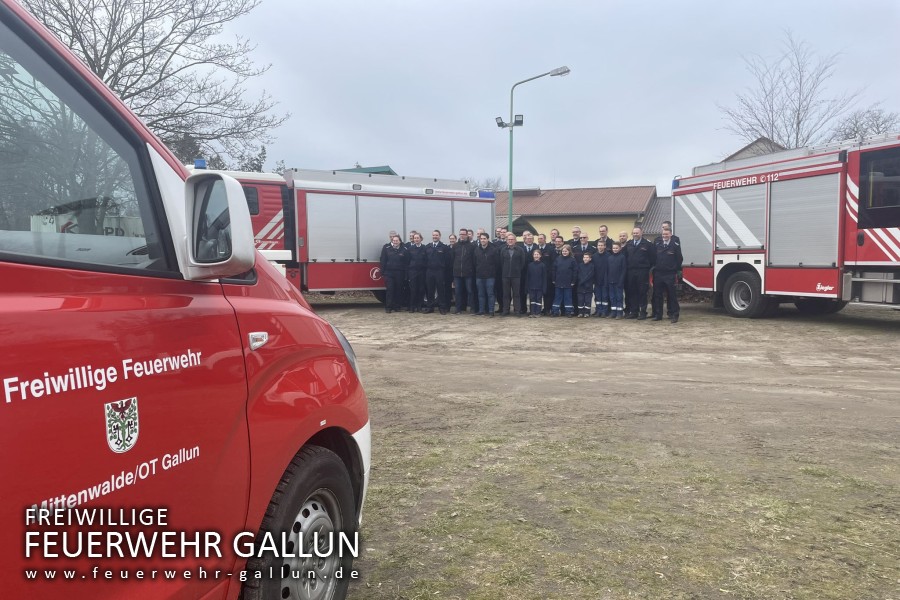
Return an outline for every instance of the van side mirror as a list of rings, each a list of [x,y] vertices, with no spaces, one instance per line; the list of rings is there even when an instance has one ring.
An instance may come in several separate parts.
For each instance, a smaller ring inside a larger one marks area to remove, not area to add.
[[[186,243],[189,260],[185,275],[188,280],[212,280],[224,277],[232,277],[250,270],[255,264],[255,248],[249,211],[242,187],[235,179],[223,174],[211,172],[200,172],[191,175],[185,183],[185,217],[188,225]]]

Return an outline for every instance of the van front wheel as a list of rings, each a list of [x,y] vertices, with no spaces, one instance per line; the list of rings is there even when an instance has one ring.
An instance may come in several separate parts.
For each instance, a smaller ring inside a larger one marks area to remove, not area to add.
[[[286,470],[268,507],[256,540],[256,549],[265,543],[281,552],[283,535],[288,556],[281,557],[268,551],[247,560],[247,579],[242,589],[242,600],[342,600],[346,597],[353,557],[345,541],[356,542],[357,523],[352,485],[346,467],[339,457],[328,449],[316,446],[308,446],[295,456]],[[343,569],[341,578],[334,577],[339,569]],[[261,578],[255,578],[257,572]]]

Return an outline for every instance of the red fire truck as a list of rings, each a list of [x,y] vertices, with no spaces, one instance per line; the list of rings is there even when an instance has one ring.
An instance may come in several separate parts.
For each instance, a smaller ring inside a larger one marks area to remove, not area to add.
[[[290,170],[283,176],[259,173],[228,172],[242,183],[250,210],[257,248],[271,261],[281,265],[289,281],[302,291],[330,292],[344,290],[370,290],[383,301],[384,286],[379,264],[382,247],[388,240],[389,231],[397,231],[405,242],[409,231],[417,230],[428,243],[433,229],[440,230],[445,244],[449,235],[462,227],[474,230],[494,231],[494,193],[489,191],[470,191],[466,181],[338,171]]]
[[[900,135],[886,135],[860,142],[849,142],[791,150],[696,167],[691,176],[673,180],[673,225],[681,240],[684,257],[683,280],[696,289],[715,292],[716,302],[736,317],[761,317],[772,313],[781,302],[793,302],[802,313],[827,314],[839,311],[849,302],[900,306]]]
[[[340,332],[312,311],[300,292],[255,250],[245,195],[236,179],[214,171],[190,174],[150,130],[75,56],[13,0],[0,0],[0,281],[0,444],[0,555],[3,598],[142,599],[146,598],[265,599],[343,598],[347,590],[370,465],[370,432],[367,401],[353,350]]]

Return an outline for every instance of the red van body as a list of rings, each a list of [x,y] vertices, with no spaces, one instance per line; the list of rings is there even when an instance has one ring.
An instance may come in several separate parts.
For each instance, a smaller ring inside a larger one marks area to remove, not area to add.
[[[15,2],[0,0],[0,289],[0,395],[1,482],[0,559],[4,565],[3,598],[265,598],[344,597],[348,580],[334,581],[334,570],[351,566],[349,558],[291,556],[283,547],[259,549],[264,532],[302,546],[313,530],[355,539],[368,480],[371,447],[367,402],[352,349],[340,333],[311,310],[299,291],[254,250],[250,219],[239,183],[226,175],[209,172],[189,174],[177,159],[88,69]],[[304,576],[262,574],[267,566],[287,564]],[[151,550],[131,546],[141,532],[159,543]]]

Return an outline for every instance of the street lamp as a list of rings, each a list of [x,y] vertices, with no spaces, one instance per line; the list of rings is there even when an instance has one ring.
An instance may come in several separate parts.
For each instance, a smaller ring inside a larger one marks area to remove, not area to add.
[[[513,231],[513,133],[514,127],[523,125],[524,120],[523,115],[514,115],[513,102],[515,89],[518,85],[547,76],[564,76],[570,74],[570,70],[566,65],[529,78],[518,82],[513,85],[510,92],[510,111],[509,122],[504,122],[500,116],[495,119],[498,127],[509,129],[509,170],[508,193],[508,231]]]

